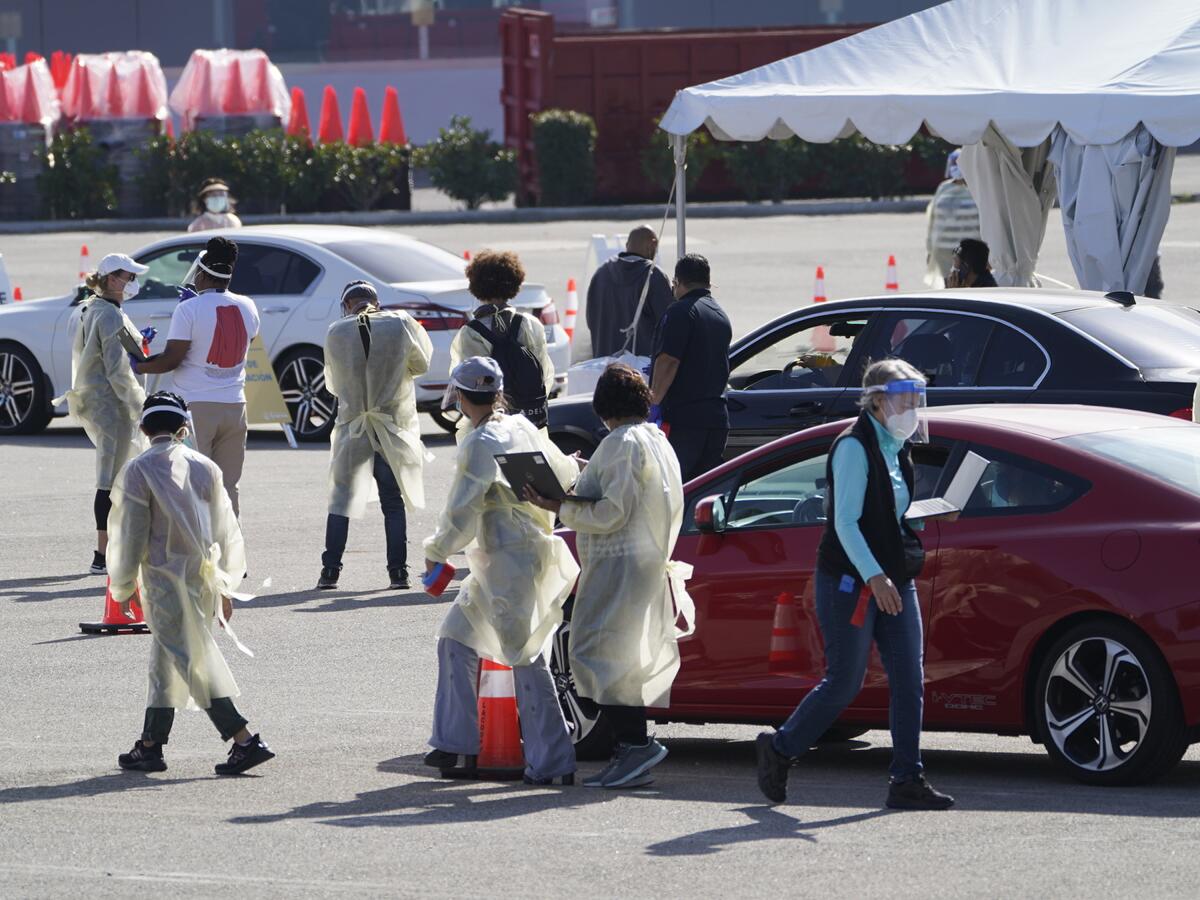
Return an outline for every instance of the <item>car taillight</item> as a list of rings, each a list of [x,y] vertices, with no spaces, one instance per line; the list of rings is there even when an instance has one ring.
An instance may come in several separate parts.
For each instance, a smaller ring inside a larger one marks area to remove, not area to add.
[[[424,327],[426,331],[456,331],[468,324],[466,314],[460,311],[435,305],[401,304],[394,304],[383,308],[402,309],[408,313]]]
[[[552,299],[540,309],[539,314],[541,322],[545,325],[553,325],[558,324],[559,318],[555,304]]]
[[[1184,408],[1177,409],[1167,414],[1171,417],[1182,419],[1189,421],[1193,420],[1193,407],[1186,407]]]

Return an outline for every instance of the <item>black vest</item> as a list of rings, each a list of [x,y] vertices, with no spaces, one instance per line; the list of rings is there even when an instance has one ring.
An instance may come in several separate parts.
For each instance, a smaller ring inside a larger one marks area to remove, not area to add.
[[[826,473],[826,525],[818,550],[817,565],[823,573],[835,576],[850,575],[858,581],[859,577],[836,534],[833,457],[838,444],[849,435],[857,438],[865,449],[868,463],[867,481],[862,513],[858,525],[873,555],[888,577],[898,586],[919,576],[924,560],[924,551],[917,535],[905,520],[897,525],[894,493],[886,462],[883,457],[870,414],[864,410],[856,422],[836,439],[828,455]],[[899,465],[911,499],[914,491],[914,474],[907,443],[899,452]]]

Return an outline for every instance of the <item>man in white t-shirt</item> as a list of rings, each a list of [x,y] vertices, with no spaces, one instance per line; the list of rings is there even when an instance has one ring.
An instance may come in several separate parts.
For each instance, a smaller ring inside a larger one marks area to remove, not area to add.
[[[237,244],[226,238],[212,238],[197,260],[196,296],[181,301],[173,313],[165,352],[135,366],[140,374],[174,372],[175,389],[187,402],[192,415],[196,448],[220,467],[235,513],[239,511],[238,485],[244,465],[247,430],[245,394],[245,361],[250,342],[259,332],[260,318],[253,300],[227,290],[237,258]]]

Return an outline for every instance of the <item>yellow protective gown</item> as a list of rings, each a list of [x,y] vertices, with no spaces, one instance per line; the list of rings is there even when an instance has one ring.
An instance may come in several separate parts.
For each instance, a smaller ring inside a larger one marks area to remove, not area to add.
[[[73,340],[73,386],[63,396],[54,400],[56,404],[66,399],[70,413],[79,420],[96,449],[97,488],[104,491],[112,488],[116,474],[127,461],[145,448],[146,444],[138,425],[146,393],[132,370],[127,353],[117,336],[123,328],[136,335],[137,331],[119,306],[93,295],[82,303],[81,318]]]
[[[403,311],[379,311],[341,319],[330,326],[325,343],[325,381],[327,389],[338,398],[338,414],[332,435],[329,483],[329,513],[354,517],[360,516],[371,493],[373,454],[379,451],[389,463],[401,489],[406,506],[419,509],[425,506],[422,476],[425,452],[421,441],[413,378],[427,372],[433,347],[424,327]],[[366,355],[360,331],[360,321],[370,328],[370,355]]]
[[[567,487],[579,473],[575,462],[563,454],[524,417],[498,414],[468,432],[459,445],[456,470],[436,533],[425,541],[425,557],[439,563],[476,541],[466,553],[471,569],[437,634],[472,648],[481,656],[509,666],[528,665],[544,651],[562,620],[562,607],[580,571],[563,539],[553,534],[553,514],[518,499],[504,479],[494,456],[505,453],[542,451],[562,484]]]
[[[682,480],[678,461],[664,434],[652,424],[636,424],[618,427],[601,442],[576,485],[576,495],[602,498],[596,503],[565,502],[559,515],[564,525],[577,531],[577,550],[582,568],[573,608],[570,637],[570,665],[579,694],[601,704],[662,707],[668,705],[670,689],[679,667],[678,639],[692,633],[694,626],[694,605],[684,586],[692,566],[670,560],[682,523],[683,507]],[[682,617],[686,627],[677,629],[677,618]]]
[[[223,622],[221,596],[232,596],[247,569],[242,536],[218,467],[211,460],[173,440],[157,439],[149,449],[125,465],[114,486],[108,529],[107,565],[113,597],[119,601],[129,598],[140,581],[142,603],[152,634],[148,707],[209,708],[213,697],[237,697],[239,690],[212,633],[214,617]]]

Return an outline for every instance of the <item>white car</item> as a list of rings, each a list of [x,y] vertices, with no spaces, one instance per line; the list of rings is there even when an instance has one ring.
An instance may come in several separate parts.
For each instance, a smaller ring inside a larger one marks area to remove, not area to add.
[[[426,327],[435,349],[429,372],[418,381],[418,408],[431,414],[441,427],[453,429],[453,421],[438,409],[448,379],[450,342],[478,302],[468,293],[463,259],[432,245],[380,229],[343,226],[284,225],[184,234],[150,244],[131,255],[150,269],[141,279],[142,291],[122,307],[139,330],[153,325],[158,331],[151,352],[162,352],[181,283],[208,239],[221,233],[237,241],[240,254],[230,289],[254,299],[260,312],[262,338],[292,415],[294,431],[300,440],[325,440],[332,426],[336,403],[323,384],[323,344],[329,324],[340,314],[338,302],[343,288],[350,281],[363,279],[376,285],[383,308],[404,308]],[[36,433],[45,427],[53,415],[66,413],[65,407],[52,408],[51,400],[71,386],[71,337],[77,324],[82,289],[72,295],[0,305],[0,435]],[[549,352],[556,369],[556,392],[564,388],[571,349],[553,301],[542,285],[525,283],[513,306],[531,313],[544,324]]]

